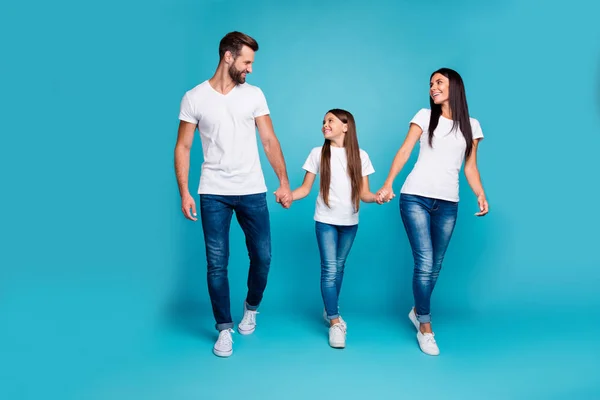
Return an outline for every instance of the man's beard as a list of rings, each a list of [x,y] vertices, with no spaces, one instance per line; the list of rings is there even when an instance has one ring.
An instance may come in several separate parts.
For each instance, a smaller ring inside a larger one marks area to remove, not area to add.
[[[233,81],[237,84],[244,84],[246,79],[244,78],[246,77],[241,75],[246,72],[245,70],[239,71],[237,70],[233,64],[232,64],[229,69],[228,71],[229,75]]]

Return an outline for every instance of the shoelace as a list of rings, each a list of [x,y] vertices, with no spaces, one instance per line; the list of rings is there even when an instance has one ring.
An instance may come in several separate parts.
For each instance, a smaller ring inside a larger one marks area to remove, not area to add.
[[[433,333],[429,334],[423,334],[423,335],[427,342],[432,344],[436,344],[435,338]]]
[[[219,344],[227,344],[225,345],[233,344],[233,340],[231,335],[234,331],[232,329],[228,329],[223,331],[219,334],[218,343]]]
[[[333,330],[334,328],[334,333],[335,335],[335,330],[339,331],[341,334],[345,334],[346,333],[344,328],[341,323],[339,323],[332,326]]]
[[[340,323],[343,327],[345,332],[347,333],[347,326],[346,321],[340,316],[339,315]],[[323,317],[325,321],[325,322],[329,324],[329,319],[328,319],[326,311],[324,309],[323,313]]]
[[[256,314],[258,314],[258,311],[254,311],[254,312],[248,310],[248,311],[245,312],[243,317],[242,320],[242,324],[255,324],[256,322]]]

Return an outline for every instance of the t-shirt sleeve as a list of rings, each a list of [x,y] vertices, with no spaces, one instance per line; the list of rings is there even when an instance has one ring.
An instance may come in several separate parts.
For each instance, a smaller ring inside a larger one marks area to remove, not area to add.
[[[308,157],[303,166],[303,169],[316,175],[317,175],[320,169],[320,159],[321,153],[319,148],[314,148],[311,152]]]
[[[362,170],[362,176],[367,176],[374,173],[375,171],[370,159],[368,155],[365,151],[361,151],[360,154],[361,158]]]
[[[264,94],[261,89],[257,87],[256,105],[254,111],[254,118],[270,114],[270,110],[269,110],[265,95]]]
[[[472,125],[472,134],[473,140],[478,139],[483,139],[484,135],[483,135],[481,127],[479,121],[478,121],[474,119],[472,121],[471,127]]]
[[[424,109],[420,109],[410,122],[409,125],[413,123],[417,125],[421,128],[423,132],[426,132],[428,129],[430,117],[430,110]]]
[[[195,115],[194,108],[189,97],[189,93],[186,93],[183,97],[181,101],[180,108],[179,119],[186,122],[197,124],[198,120]]]

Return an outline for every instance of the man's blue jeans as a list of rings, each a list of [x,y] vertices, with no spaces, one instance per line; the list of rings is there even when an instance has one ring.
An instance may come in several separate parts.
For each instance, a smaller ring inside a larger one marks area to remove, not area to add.
[[[246,307],[251,310],[257,309],[263,297],[263,293],[266,288],[271,259],[271,248],[270,221],[265,192],[251,195],[232,196],[200,194],[201,219],[203,228],[206,251],[208,288],[217,330],[232,328],[233,324],[230,309],[230,295],[227,269],[229,257],[229,238],[231,218],[234,212],[239,223],[245,235],[250,261],[250,265],[247,282],[248,290],[246,301]]]

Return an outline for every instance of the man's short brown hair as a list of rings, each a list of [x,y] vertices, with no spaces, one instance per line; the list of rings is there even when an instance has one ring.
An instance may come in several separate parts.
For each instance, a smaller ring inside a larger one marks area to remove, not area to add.
[[[254,51],[258,51],[259,47],[257,42],[251,37],[243,33],[236,31],[231,32],[224,36],[220,42],[219,49],[219,55],[221,61],[226,53],[229,50],[235,59],[238,56],[243,46],[247,46]]]

